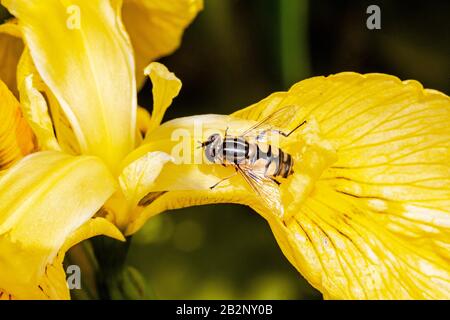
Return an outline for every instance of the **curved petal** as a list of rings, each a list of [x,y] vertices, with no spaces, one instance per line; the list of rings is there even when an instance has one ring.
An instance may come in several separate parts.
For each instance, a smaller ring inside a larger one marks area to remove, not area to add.
[[[119,176],[119,184],[120,188],[108,201],[104,206],[103,211],[109,220],[114,222],[121,230],[125,230],[134,216],[140,212],[139,202],[150,192],[154,186],[154,182],[159,175],[163,167],[167,162],[171,161],[171,157],[165,153],[161,152],[151,152],[126,165]]]
[[[30,294],[26,296],[18,294],[17,296],[0,289],[0,300],[8,300],[24,298],[31,299],[53,299],[61,300],[69,299],[70,297],[66,282],[66,275],[62,266],[65,254],[71,247],[84,240],[95,236],[104,235],[123,241],[125,240],[123,236],[117,228],[112,223],[105,219],[97,217],[90,219],[71,234],[68,237],[53,262],[46,265],[44,275],[36,289],[40,290],[29,290]]]
[[[155,180],[159,175],[163,165],[172,159],[166,154],[162,152],[155,152],[153,153],[149,153],[133,162],[126,167],[124,169],[119,177],[119,183],[127,201],[132,207],[136,206],[141,199],[148,193]]]
[[[21,38],[20,29],[18,28],[16,20],[12,20],[0,25],[0,78],[14,94],[17,98],[18,92],[16,85],[16,71],[20,56],[24,48],[23,42]]]
[[[0,177],[0,266],[2,271],[0,275],[0,287],[18,298],[29,298],[46,297],[50,291],[55,290],[62,298],[68,295],[62,268],[62,260],[57,260],[66,242],[73,243],[78,236],[87,234],[84,228],[91,228],[91,223],[83,228],[83,224],[93,216],[113,192],[116,186],[115,180],[104,165],[98,158],[86,156],[75,157],[52,151],[34,153],[22,160]],[[50,277],[48,266],[53,264],[56,269]],[[41,284],[56,282],[55,286],[48,288]],[[81,231],[75,231],[81,227]]]
[[[0,79],[0,109],[2,120],[0,123],[0,170],[8,168],[19,159],[33,151],[35,147],[33,134],[28,124],[22,114],[19,103],[3,82]]]
[[[31,123],[42,149],[57,150],[61,149],[65,152],[75,155],[80,155],[80,148],[72,128],[60,105],[48,87],[42,80],[35,67],[29,51],[26,47],[19,61],[17,68],[17,85],[21,92],[22,96],[22,106],[25,115],[29,123]],[[46,96],[46,100],[42,101],[42,96]],[[33,80],[24,81],[30,78]]]
[[[47,104],[42,94],[34,87],[32,74],[22,81],[23,83],[19,89],[22,106],[22,110],[24,110],[25,115],[37,138],[38,144],[40,150],[52,150],[59,151],[60,147],[56,139],[52,122],[48,112]]]
[[[117,170],[117,165],[134,146],[136,118],[136,87],[134,77],[134,64],[131,46],[121,22],[120,15],[121,1],[115,0],[74,1],[68,2],[57,0],[38,2],[2,0],[2,2],[18,20],[35,65],[40,75],[57,99],[75,132],[83,154],[96,155],[103,159],[113,171]]]
[[[163,65],[159,63],[154,62],[145,68],[144,74],[149,76],[152,82],[153,108],[149,125],[147,130],[147,134],[151,134],[151,132],[159,126],[167,109],[171,104],[173,100],[178,94],[182,85],[181,81]]]
[[[170,1],[160,0],[125,0],[123,4],[122,12],[124,24],[129,34],[135,52],[136,70],[136,77],[139,87],[143,82],[144,78],[143,71],[145,66],[149,63],[171,53],[179,47],[184,29],[190,24],[197,14],[203,7],[203,0],[174,0]]]
[[[101,217],[95,217],[90,219],[80,227],[73,232],[73,233],[69,235],[60,251],[65,253],[67,251],[73,246],[85,240],[96,236],[101,235],[107,236],[120,241],[125,241],[125,239],[121,232],[118,230],[116,226],[106,219]],[[61,256],[59,256],[61,264],[63,260]]]
[[[180,150],[178,137],[185,136],[188,143],[189,163],[166,164],[151,191],[160,193],[149,202],[128,228],[127,233],[134,233],[147,218],[164,210],[199,204],[221,202],[236,202],[250,205],[268,221],[281,248],[288,259],[326,298],[373,299],[381,298],[404,299],[450,298],[450,214],[449,210],[450,198],[450,97],[436,91],[423,89],[416,81],[401,81],[395,77],[379,74],[341,73],[333,76],[311,78],[294,85],[289,91],[276,93],[258,103],[235,113],[231,118],[213,115],[179,119],[166,123],[153,132],[148,143],[131,154],[128,161],[145,153],[158,150],[169,153]],[[228,125],[231,132],[244,128],[280,108],[289,105],[301,106],[297,118],[307,120],[306,127],[286,142],[285,147],[294,157],[294,174],[281,184],[280,189],[285,212],[281,217],[264,208],[251,192],[240,177],[230,179],[211,191],[207,189],[213,179],[217,180],[232,173],[231,169],[209,164],[195,164],[194,149],[195,142],[214,132],[222,132]],[[195,133],[196,121],[202,126],[200,133]],[[242,118],[240,126],[235,124],[235,118]]]
[[[67,287],[66,280],[66,275],[62,266],[65,254],[71,247],[86,239],[101,235],[107,236],[121,241],[125,241],[125,239],[118,229],[110,222],[103,218],[98,217],[90,219],[68,236],[62,248],[60,249],[58,254],[51,264],[48,264],[45,269],[45,275],[42,279],[38,287],[42,288],[41,293],[44,294],[46,299],[69,299],[70,297]]]
[[[163,152],[151,152],[141,157],[135,158],[129,162],[125,161],[122,165],[122,169],[119,178],[120,190],[113,195],[105,205],[105,211],[110,219],[122,230],[126,230],[130,222],[137,216],[141,216],[140,212],[142,208],[138,204],[144,196],[151,191],[154,186],[154,182],[160,173],[164,165],[168,162],[172,160],[170,156]],[[181,88],[181,81],[163,65],[159,63],[154,62],[145,68],[145,74],[149,76],[153,85],[152,91],[153,95],[153,111],[151,116],[147,113],[145,109],[139,109],[141,116],[137,119],[143,121],[139,124],[142,125],[146,136],[150,136],[160,124],[163,118],[165,112],[179,92]]]

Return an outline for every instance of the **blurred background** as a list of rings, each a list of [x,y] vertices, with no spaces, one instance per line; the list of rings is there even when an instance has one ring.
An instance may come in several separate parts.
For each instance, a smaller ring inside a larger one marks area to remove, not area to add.
[[[402,79],[416,79],[426,87],[440,90],[448,94],[450,86],[450,1],[346,1],[324,0],[316,1],[294,0],[205,0],[205,9],[187,30],[180,49],[161,61],[183,81],[182,91],[170,108],[165,119],[204,113],[230,113],[260,100],[275,91],[286,90],[294,83],[308,77],[345,71],[390,73]],[[133,239],[128,262],[144,274],[155,298],[170,299],[321,299],[321,295],[306,282],[283,256],[266,222],[249,208],[230,204],[198,207],[173,211],[151,219]],[[381,30],[367,30],[367,6],[377,4],[381,10]],[[151,87],[148,82],[140,92],[139,104],[152,110]]]
[[[183,81],[182,91],[168,111],[165,119],[204,113],[230,113],[260,100],[275,91],[286,90],[297,81],[316,75],[327,75],[344,71],[389,73],[403,79],[416,79],[426,87],[440,90],[448,94],[450,86],[450,1],[413,1],[259,0],[205,0],[205,8],[186,32],[180,49],[161,61]],[[321,299],[321,295],[304,280],[282,254],[267,223],[249,208],[231,204],[196,207],[168,212],[152,219],[133,238],[127,262],[142,273],[150,290],[147,297],[159,299]],[[367,6],[377,4],[381,10],[381,30],[367,30]],[[152,110],[151,84],[146,83],[139,95],[139,104]],[[5,11],[0,10],[0,21],[7,16]]]

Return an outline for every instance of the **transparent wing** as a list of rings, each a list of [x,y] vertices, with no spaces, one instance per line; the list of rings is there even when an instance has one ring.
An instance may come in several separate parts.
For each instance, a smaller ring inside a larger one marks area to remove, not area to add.
[[[237,169],[240,174],[246,181],[255,192],[264,205],[277,214],[281,216],[283,213],[283,208],[281,204],[280,191],[278,185],[274,181],[267,177],[261,172],[252,170],[250,167],[243,165],[236,165]]]
[[[243,132],[240,136],[255,136],[259,135],[263,131],[268,131],[274,129],[287,128],[291,127],[291,126],[294,121],[298,122],[296,115],[297,115],[300,107],[296,105],[290,105],[281,108],[264,118],[260,121]]]

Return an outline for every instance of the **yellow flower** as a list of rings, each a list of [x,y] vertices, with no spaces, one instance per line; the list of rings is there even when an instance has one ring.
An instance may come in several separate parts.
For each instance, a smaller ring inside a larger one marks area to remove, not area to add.
[[[69,297],[62,262],[67,249],[84,239],[102,234],[124,241],[119,230],[104,217],[94,216],[114,193],[119,193],[118,169],[122,160],[142,139],[137,129],[136,83],[133,52],[126,32],[120,18],[121,2],[108,0],[63,2],[56,0],[47,2],[1,1],[17,19],[0,26],[4,53],[12,58],[4,63],[9,67],[0,75],[20,97],[20,104],[4,83],[0,81],[2,120],[0,127],[0,221],[0,298],[51,298],[64,299]],[[200,1],[187,1],[173,2],[174,9],[161,2],[142,1],[155,11],[154,29],[160,25],[158,5],[162,14],[177,16],[172,26],[165,22],[161,28],[171,28],[164,46],[156,46],[152,58],[166,54],[178,45],[182,29],[195,14],[194,9],[187,9],[189,18],[183,19],[183,12],[175,12],[195,5],[198,9],[202,6]],[[143,110],[139,110],[138,128],[145,131],[147,124],[154,128],[158,118],[156,111],[151,120]],[[20,50],[10,50],[5,46],[15,40]],[[23,47],[21,37],[26,46],[19,60],[15,56]],[[139,5],[140,1],[127,1],[126,4]],[[156,72],[169,72],[160,66]],[[40,151],[19,160],[35,150]],[[17,68],[17,76],[11,77]],[[52,19],[41,19],[47,15]],[[149,54],[150,48],[142,53]]]
[[[37,152],[25,158],[0,176],[0,254],[0,299],[66,299],[70,297],[62,264],[65,252],[73,245],[87,238],[102,234],[123,240],[121,233],[109,222],[103,218],[90,219],[114,190],[114,180],[104,165],[97,158],[86,156],[75,157],[52,151]]]
[[[120,9],[124,26],[129,36],[133,47],[136,66],[136,77],[139,88],[143,84],[144,77],[142,70],[151,62],[169,54],[176,50],[180,45],[183,32],[203,8],[203,0],[123,0]],[[16,22],[14,19],[0,26],[0,77],[17,96],[16,81],[16,67],[24,47],[20,32],[14,26]],[[67,23],[76,27],[77,23],[76,19],[83,20],[82,14],[76,6],[78,1],[74,1],[65,5],[66,10],[64,14]]]
[[[4,81],[14,94],[17,95],[16,82],[16,70],[17,64],[24,47],[23,43],[21,39],[20,32],[16,27],[14,19],[8,22],[0,25],[0,79]]]
[[[8,89],[4,83],[0,79],[0,92],[2,120],[0,124],[0,169],[5,169],[9,167],[22,157],[32,152],[35,148],[33,140],[34,138],[32,131],[23,116],[18,101]]]
[[[142,71],[150,62],[169,54],[179,47],[184,29],[189,25],[203,7],[203,0],[124,0],[122,10],[122,16],[125,27],[130,37],[134,52],[136,67],[136,78],[139,86],[141,85],[144,78]]]
[[[70,244],[97,233],[104,233],[120,239],[120,234],[103,218],[90,219],[103,204],[101,212],[127,235],[133,234],[151,217],[166,210],[201,204],[232,202],[251,206],[268,221],[283,252],[292,264],[327,298],[450,298],[449,238],[450,170],[450,99],[442,93],[424,89],[415,81],[402,82],[389,75],[345,73],[327,77],[315,77],[296,84],[287,92],[279,92],[230,116],[210,115],[187,117],[160,124],[165,111],[180,90],[181,82],[162,65],[153,62],[145,71],[153,81],[154,109],[151,117],[137,118],[135,68],[130,42],[120,19],[121,2],[105,0],[89,1],[70,1],[66,5],[76,5],[80,14],[80,27],[67,28],[67,7],[56,0],[37,2],[2,0],[18,20],[27,48],[20,59],[17,78],[23,114],[36,136],[37,146],[42,151],[25,158],[0,176],[0,204],[6,206],[0,217],[0,262],[7,271],[0,281],[3,291],[18,297],[26,296],[23,290],[31,284],[37,294],[43,291],[50,297],[68,297],[62,281],[61,257]],[[212,190],[211,185],[233,173],[232,169],[203,161],[197,141],[203,141],[213,132],[236,134],[275,111],[290,104],[300,107],[293,120],[308,122],[294,136],[281,140],[282,148],[294,156],[294,173],[279,186],[281,207],[269,210],[241,176],[237,175]],[[58,277],[46,276],[47,265],[56,266]],[[147,131],[142,143],[138,131]],[[24,252],[16,258],[17,244]],[[103,228],[89,226],[95,223],[102,224]]]
[[[195,116],[168,121],[147,135],[144,144],[128,157],[128,163],[150,152],[163,151],[176,157],[181,143],[186,144],[181,155],[188,159],[179,165],[168,161],[155,182],[146,189],[147,196],[138,204],[125,233],[130,235],[140,228],[147,219],[161,212],[182,207],[212,203],[239,203],[251,206],[267,220],[283,252],[288,259],[309,282],[323,293],[325,298],[352,299],[448,299],[450,295],[450,211],[450,127],[450,97],[436,91],[425,89],[416,81],[401,81],[392,76],[377,74],[340,73],[329,77],[315,77],[296,84],[287,92],[274,93],[262,101],[229,116],[217,115]],[[242,177],[236,176],[209,190],[217,181],[233,174],[233,169],[207,163],[195,164],[198,141],[205,141],[209,134],[216,132],[223,133],[228,126],[228,134],[236,134],[278,109],[290,105],[301,106],[296,123],[307,120],[307,124],[293,137],[281,142],[284,149],[294,155],[294,174],[281,184],[280,190],[284,211],[268,210]]]

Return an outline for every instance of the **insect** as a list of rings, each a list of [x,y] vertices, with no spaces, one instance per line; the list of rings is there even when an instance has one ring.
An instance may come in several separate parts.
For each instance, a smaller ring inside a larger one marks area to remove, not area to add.
[[[219,181],[209,188],[213,189],[218,186],[222,182],[231,178],[239,173],[244,179],[269,208],[280,208],[279,199],[279,178],[286,178],[293,174],[293,170],[294,160],[292,156],[278,147],[269,143],[262,143],[262,140],[269,134],[277,134],[288,138],[292,133],[306,123],[306,121],[302,122],[289,132],[284,132],[278,129],[281,127],[288,127],[295,117],[298,110],[298,106],[286,106],[278,110],[266,117],[237,136],[229,135],[227,127],[223,138],[220,133],[215,133],[209,136],[206,141],[201,142],[201,146],[204,150],[205,156],[210,162],[227,166],[232,166],[235,170],[234,174]]]

